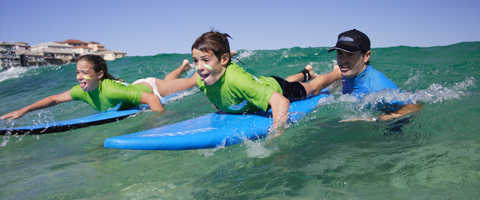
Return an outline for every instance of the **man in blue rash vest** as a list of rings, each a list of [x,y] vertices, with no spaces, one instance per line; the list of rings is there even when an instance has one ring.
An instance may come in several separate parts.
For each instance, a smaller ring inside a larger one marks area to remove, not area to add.
[[[337,50],[337,62],[342,74],[342,94],[355,94],[358,96],[372,92],[377,92],[384,89],[399,89],[396,85],[382,73],[376,70],[369,64],[370,53],[370,40],[365,34],[355,29],[339,34],[337,44],[327,51],[330,52]]]
[[[368,93],[377,92],[390,89],[395,90],[399,89],[395,84],[382,73],[374,69],[369,63],[369,59],[371,54],[370,47],[370,41],[367,35],[355,29],[353,29],[339,34],[336,45],[327,51],[330,52],[337,50],[337,64],[341,71],[342,77],[342,94],[351,94],[360,98]],[[407,114],[413,112],[423,109],[423,106],[417,103],[406,103],[399,101],[392,101],[386,110],[391,111],[386,114],[377,116],[372,118],[356,118],[347,120],[343,120],[340,122],[357,121],[389,121]],[[295,79],[299,81],[305,81],[318,75],[313,72],[311,65],[307,65],[304,71],[295,75]]]
[[[371,54],[370,47],[370,41],[367,35],[355,29],[338,34],[338,39],[336,45],[328,50],[328,52],[337,51],[337,62],[342,74],[342,94],[353,94],[360,97],[368,93],[389,89],[398,90],[398,87],[382,73],[374,69],[369,63],[369,59]],[[370,118],[358,118],[347,120],[342,120],[342,122],[351,121],[388,121],[422,109],[424,107],[419,104],[415,103],[406,104],[402,102],[395,101],[390,104],[394,104],[400,108],[394,112]]]

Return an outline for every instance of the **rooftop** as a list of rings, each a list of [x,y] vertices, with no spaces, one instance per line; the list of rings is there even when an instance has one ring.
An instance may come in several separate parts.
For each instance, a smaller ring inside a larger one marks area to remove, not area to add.
[[[93,49],[91,47],[85,46],[76,46],[72,48],[75,49],[80,49],[78,48],[87,49]]]
[[[89,44],[87,43],[79,40],[70,39],[66,40],[60,43],[64,43],[79,44]]]
[[[54,42],[45,42],[47,43],[42,43],[34,45],[31,47],[43,46],[47,46],[51,47],[49,46],[60,47],[72,47],[71,45],[65,44],[61,44]]]
[[[38,50],[38,52],[50,53],[65,54],[71,54],[74,52],[70,49],[66,49],[50,48],[46,48]],[[33,50],[32,52],[34,52]]]

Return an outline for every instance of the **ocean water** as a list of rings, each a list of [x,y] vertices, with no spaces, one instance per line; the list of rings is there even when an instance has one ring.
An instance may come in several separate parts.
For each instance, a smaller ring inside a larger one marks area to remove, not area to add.
[[[203,94],[196,88],[186,95],[165,104],[167,111],[161,114],[147,111],[117,122],[64,132],[41,135],[17,135],[3,136],[0,140],[0,199],[7,199],[477,199],[480,195],[480,101],[478,83],[480,76],[480,42],[467,42],[446,46],[421,48],[404,46],[372,49],[371,65],[397,84],[402,91],[413,91],[413,93],[376,93],[359,100],[332,88],[333,96],[319,102],[320,106],[299,122],[288,127],[283,135],[270,146],[265,145],[266,139],[212,149],[177,151],[152,151],[107,149],[103,148],[103,141],[107,138],[167,125],[193,118],[216,111]],[[19,109],[50,95],[61,93],[76,85],[75,65],[70,65],[7,69],[0,72],[0,115]],[[275,50],[240,50],[237,63],[256,76],[276,75],[282,77],[299,72],[308,64],[312,64],[318,74],[330,72],[335,63],[335,53],[328,54],[325,47],[312,48],[294,48]],[[153,56],[128,57],[108,62],[110,73],[130,83],[139,78],[152,77],[161,78],[180,65],[183,59],[191,59],[191,54],[161,54]],[[81,102],[70,102],[30,113],[15,121],[0,120],[0,128],[44,123],[75,118],[95,113],[91,107]],[[376,114],[368,105],[394,99],[421,101],[425,109],[392,122],[359,122],[339,123],[340,120],[358,117],[370,117]]]

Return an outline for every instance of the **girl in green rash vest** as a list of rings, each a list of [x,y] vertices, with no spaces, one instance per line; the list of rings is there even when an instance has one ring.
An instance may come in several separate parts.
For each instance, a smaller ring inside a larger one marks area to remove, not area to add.
[[[125,83],[122,81],[115,80],[113,76],[109,74],[106,62],[102,57],[95,55],[84,55],[78,60],[76,72],[79,84],[73,87],[69,90],[60,94],[52,95],[19,110],[11,112],[0,117],[0,119],[16,119],[21,117],[28,112],[54,106],[60,103],[68,102],[74,100],[80,100],[86,102],[98,111],[115,110],[122,110],[134,107],[140,104],[148,104],[152,111],[160,111],[164,110],[159,98],[180,91],[196,86],[197,72],[191,78],[177,78],[184,72],[188,70],[191,66],[188,60],[184,60],[181,66],[170,73],[164,79],[148,78],[139,80],[131,84]]]

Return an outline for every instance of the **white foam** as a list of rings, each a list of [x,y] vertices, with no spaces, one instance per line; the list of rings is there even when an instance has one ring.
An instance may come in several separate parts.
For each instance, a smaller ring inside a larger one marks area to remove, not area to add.
[[[414,75],[411,73],[413,73],[411,69],[409,76],[410,77],[405,83],[405,85],[408,85],[418,81],[422,76],[423,75],[419,72],[421,71],[416,71],[418,72]]]
[[[243,51],[245,52],[241,52],[238,56],[239,59],[243,59],[248,58],[254,55],[256,53],[253,51]]]
[[[472,94],[468,90],[469,87],[475,87],[476,80],[472,77],[466,77],[465,81],[460,82],[456,83],[452,86],[443,86],[437,83],[433,83],[426,89],[422,90],[418,90],[412,93],[404,91],[403,92],[397,91],[392,92],[390,91],[382,91],[377,93],[373,93],[369,94],[362,98],[362,102],[367,103],[374,103],[385,102],[389,103],[396,100],[405,102],[412,101],[410,102],[417,101],[427,103],[437,103],[446,100],[459,99],[463,96],[468,96]]]
[[[169,104],[167,103],[172,102],[178,99],[180,99],[187,96],[194,94],[200,91],[201,90],[197,87],[194,87],[188,90],[179,92],[177,95],[178,96],[173,97],[164,103],[165,104]]]
[[[215,152],[221,149],[225,149],[225,140],[224,143],[218,147],[210,149],[200,149],[200,152],[206,157],[213,156]]]
[[[376,105],[384,103],[390,103],[394,101],[401,101],[405,103],[413,103],[417,102],[426,103],[440,103],[444,101],[459,99],[463,97],[472,95],[473,94],[469,89],[476,86],[476,80],[472,77],[467,77],[464,81],[448,86],[444,86],[437,83],[432,83],[427,89],[419,90],[413,92],[396,90],[381,91],[376,93],[370,93],[364,96],[360,99],[353,95],[347,94],[338,96],[336,99],[322,99],[324,104],[343,103],[347,103],[346,105],[342,105],[345,109],[354,112],[352,113],[346,113],[342,119],[359,118],[368,118],[372,116]]]
[[[249,140],[245,138],[243,141],[243,145],[247,147],[246,151],[247,155],[247,157],[252,158],[265,158],[269,156],[273,153],[279,149],[276,145],[269,144],[269,140],[270,142],[272,140],[267,136],[268,137],[264,140],[258,139],[260,140]],[[279,141],[279,137],[274,140]]]
[[[29,68],[23,67],[12,67],[4,71],[0,72],[0,82],[4,81],[5,80],[17,78],[22,77],[22,75],[26,73],[28,71],[32,69],[36,69],[38,67],[27,67]]]
[[[245,152],[249,158],[266,158],[279,149],[277,146],[279,146],[280,141],[280,137],[275,138],[275,140],[271,140],[271,135],[275,135],[273,133],[269,133],[265,139],[251,140],[245,137],[243,137],[242,145],[246,146]],[[226,147],[225,148],[226,141],[223,141],[223,144],[220,145],[215,148],[209,149],[199,149],[200,153],[207,157],[215,155],[216,151],[225,149]]]

